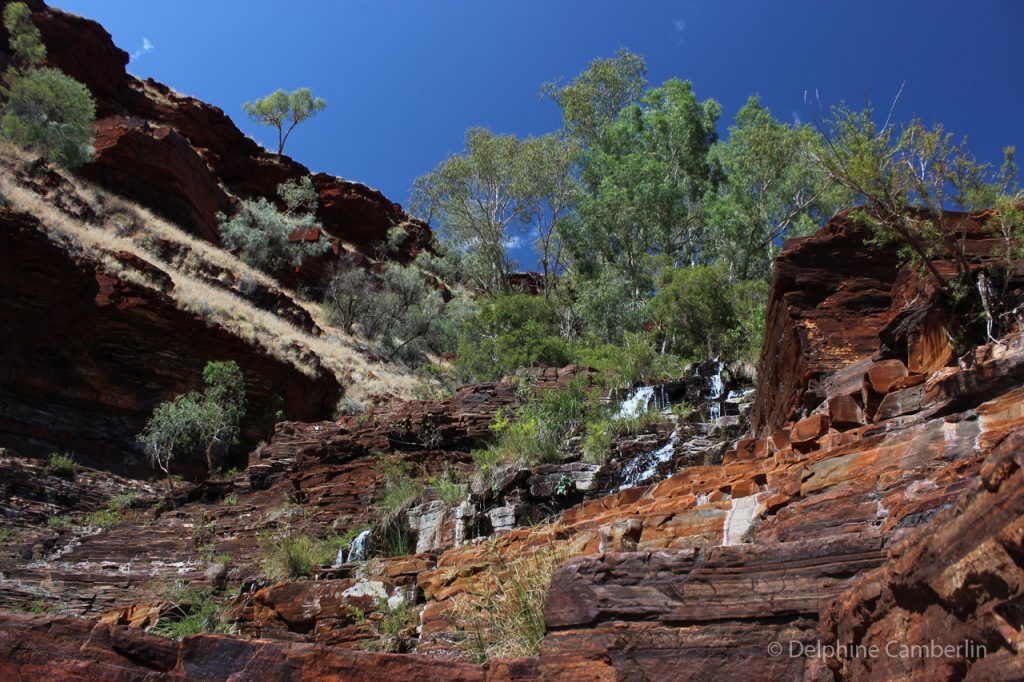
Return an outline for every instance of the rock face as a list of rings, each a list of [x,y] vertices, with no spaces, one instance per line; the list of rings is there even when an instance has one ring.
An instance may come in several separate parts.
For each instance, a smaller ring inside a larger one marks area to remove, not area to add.
[[[160,291],[136,285],[111,275],[87,257],[75,258],[40,232],[33,217],[2,208],[0,218],[0,320],[4,320],[0,341],[4,361],[0,373],[0,437],[5,445],[26,453],[45,454],[55,449],[74,452],[83,463],[116,471],[137,473],[144,468],[135,458],[134,440],[155,405],[186,391],[202,389],[202,368],[209,360],[235,360],[246,374],[251,416],[269,413],[275,392],[283,398],[285,412],[295,418],[314,419],[331,412],[341,390],[336,382],[324,374],[314,379],[285,363],[255,349],[240,338],[184,310]],[[257,418],[248,427],[259,433],[267,428]]]

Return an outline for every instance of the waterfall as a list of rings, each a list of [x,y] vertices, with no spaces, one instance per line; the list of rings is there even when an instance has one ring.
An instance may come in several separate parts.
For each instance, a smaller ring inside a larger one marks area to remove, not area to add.
[[[348,546],[349,551],[346,558],[345,547],[340,548],[335,561],[335,565],[365,560],[367,543],[372,532],[368,528],[357,535]]]
[[[633,390],[625,400],[621,404],[619,412],[615,417],[617,419],[623,419],[636,417],[643,412],[647,410],[655,391],[654,386],[644,386]]]
[[[716,361],[714,374],[709,379],[708,385],[709,411],[709,420],[714,421],[721,417],[721,405],[720,401],[724,392],[724,386],[721,375],[724,363],[720,361]]]
[[[622,469],[622,484],[620,490],[640,485],[648,481],[656,475],[659,464],[671,460],[678,438],[677,434],[673,433],[668,443],[654,451],[639,454],[635,457]]]

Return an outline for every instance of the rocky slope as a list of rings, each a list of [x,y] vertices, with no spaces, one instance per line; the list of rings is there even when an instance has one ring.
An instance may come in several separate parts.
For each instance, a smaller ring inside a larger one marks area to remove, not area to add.
[[[175,395],[201,387],[201,369],[208,360],[236,360],[247,375],[251,419],[244,427],[247,444],[266,439],[278,408],[290,419],[315,420],[334,415],[342,394],[370,402],[392,396],[409,396],[415,380],[408,370],[379,361],[359,340],[318,326],[316,305],[300,299],[289,287],[320,285],[324,271],[345,255],[347,264],[370,263],[392,227],[402,226],[408,237],[389,256],[405,263],[431,241],[430,229],[373,189],[320,173],[312,176],[319,198],[318,216],[336,244],[323,259],[267,277],[218,248],[217,212],[230,212],[240,198],[266,197],[277,202],[278,183],[311,174],[304,166],[268,153],[240,132],[225,112],[152,81],[142,82],[125,72],[128,57],[98,23],[29,1],[47,49],[47,62],[87,84],[98,104],[96,158],[73,175],[48,168],[12,149],[0,149],[4,206],[0,213],[0,348],[5,360],[0,370],[0,434],[3,444],[24,454],[43,455],[55,450],[73,452],[82,463],[137,476],[149,472],[138,460],[134,437],[155,405]],[[0,26],[0,66],[9,60],[6,31]],[[178,474],[199,474],[180,462]]]
[[[47,7],[41,2],[30,2],[34,20],[48,49],[47,62],[89,86],[98,104],[96,159],[81,169],[81,176],[142,205],[210,241],[219,242],[215,214],[229,209],[237,198],[265,197],[277,202],[277,184],[311,174],[308,169],[287,157],[279,158],[243,135],[223,110],[177,92],[153,80],[140,81],[125,71],[130,56],[115,46],[109,34],[98,23]],[[339,243],[331,259],[350,251],[365,258],[376,258],[378,245],[386,240],[388,229],[401,224],[408,236],[392,256],[405,261],[431,242],[430,226],[407,215],[400,206],[369,187],[319,172],[312,177],[321,200],[317,213],[327,233]],[[324,265],[310,262],[290,284],[317,281]],[[0,26],[0,60],[6,60],[6,33]]]
[[[1024,437],[1024,334],[1014,333],[955,358],[929,327],[943,308],[928,296],[907,295],[920,286],[912,274],[863,243],[864,228],[842,217],[816,235],[789,243],[780,257],[769,310],[770,333],[762,357],[762,375],[774,378],[757,390],[750,433],[719,459],[672,458],[677,473],[650,485],[609,491],[615,469],[596,474],[569,463],[557,474],[577,496],[556,504],[551,473],[541,467],[511,477],[497,492],[462,490],[462,503],[429,492],[402,516],[412,554],[322,565],[307,579],[275,583],[261,577],[258,533],[286,528],[315,535],[365,527],[386,489],[376,453],[403,459],[423,475],[469,465],[469,450],[484,437],[495,413],[519,401],[510,384],[471,386],[447,401],[405,403],[336,422],[281,423],[270,444],[251,453],[248,470],[232,480],[199,485],[152,512],[141,502],[103,529],[77,520],[70,529],[39,528],[41,519],[71,505],[96,509],[124,483],[100,472],[87,472],[71,498],[53,478],[19,474],[31,465],[11,455],[4,525],[19,540],[4,562],[3,600],[24,609],[40,603],[88,619],[9,613],[1,650],[14,680],[65,674],[213,678],[233,672],[242,679],[277,677],[393,678],[437,675],[437,658],[452,679],[782,679],[1016,679],[1023,673],[1017,654],[1024,583],[1020,453]],[[540,656],[470,665],[447,660],[466,656],[460,600],[487,591],[534,555],[561,561],[550,586]],[[240,637],[205,635],[174,643],[144,632],[167,606],[159,584],[171,578],[205,588],[241,584],[231,617]],[[419,616],[401,640],[416,653],[337,655],[337,648],[361,648],[378,641],[391,602],[409,604]],[[860,277],[835,278],[828,287],[813,277],[840,255]],[[534,523],[528,510],[542,498],[562,509],[543,523]],[[556,387],[576,371],[538,373],[538,385]],[[896,325],[906,342],[892,342]],[[655,429],[650,446],[665,442]]]

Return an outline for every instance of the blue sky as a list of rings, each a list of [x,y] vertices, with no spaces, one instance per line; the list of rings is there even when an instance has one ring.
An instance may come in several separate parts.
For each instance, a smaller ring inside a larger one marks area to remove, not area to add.
[[[1013,0],[829,0],[696,0],[628,3],[605,0],[516,0],[347,0],[304,2],[302,12],[273,1],[182,0],[51,0],[52,5],[99,21],[133,58],[128,70],[222,107],[248,135],[271,144],[274,132],[247,121],[239,105],[277,89],[307,86],[328,101],[327,110],[295,131],[285,151],[309,167],[366,183],[406,205],[411,182],[449,154],[460,150],[465,129],[482,124],[499,133],[540,134],[560,127],[558,107],[536,96],[542,82],[579,73],[591,59],[625,47],[646,56],[651,84],[674,76],[691,80],[700,99],[713,97],[723,104],[722,133],[749,95],[756,93],[780,119],[806,118],[803,95],[817,91],[828,105],[843,99],[860,106],[866,94],[881,108],[887,108],[904,80],[907,84],[894,114],[901,120],[917,115],[969,137],[972,150],[982,159],[998,162],[1004,145],[1014,143],[1024,154],[1024,88],[1020,88],[1024,29],[1024,3]]]

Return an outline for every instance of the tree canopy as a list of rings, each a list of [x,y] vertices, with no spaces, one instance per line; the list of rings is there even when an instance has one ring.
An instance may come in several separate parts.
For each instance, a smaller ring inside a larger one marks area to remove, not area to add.
[[[86,86],[57,69],[41,66],[47,52],[38,30],[31,21],[31,13],[25,3],[17,2],[5,6],[3,17],[13,55],[13,64],[2,74],[7,86],[0,89],[3,100],[0,115],[0,135],[20,146],[37,152],[57,164],[70,169],[92,160],[96,109],[94,99]]]
[[[243,103],[242,107],[246,114],[255,122],[275,128],[278,136],[277,156],[282,155],[289,136],[296,126],[312,117],[327,107],[326,101],[319,97],[314,98],[309,88],[297,88],[290,94],[280,89],[263,98]]]

